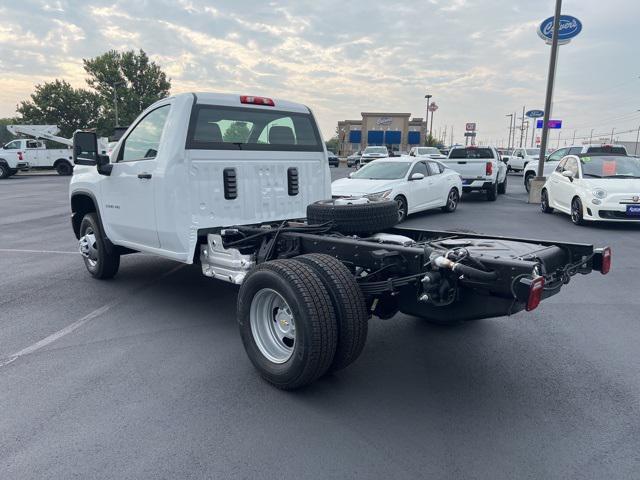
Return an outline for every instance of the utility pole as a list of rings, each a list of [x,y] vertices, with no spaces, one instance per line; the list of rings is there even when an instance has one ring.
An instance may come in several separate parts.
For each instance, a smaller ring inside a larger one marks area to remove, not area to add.
[[[510,122],[508,136],[507,148],[507,152],[510,152],[511,146],[511,137],[513,118],[513,114],[507,114],[506,117],[510,117]]]
[[[572,143],[572,145],[576,145],[575,144],[576,130],[574,130],[573,138]]]
[[[433,119],[435,112],[435,110],[431,112],[431,116],[430,131],[434,130],[433,129]]]
[[[118,82],[115,82],[112,84],[113,92],[114,107],[115,115],[115,127],[119,126],[118,104],[117,99],[117,86],[123,85],[125,83],[121,81]]]
[[[529,123],[528,119],[525,123],[525,134],[524,145],[526,148],[528,137]]]
[[[521,126],[520,128],[521,132],[519,145],[520,149],[523,145],[524,124],[525,118],[525,106],[523,106],[521,121]],[[526,141],[525,144],[526,146]]]
[[[549,130],[548,125],[551,113],[554,83],[558,51],[558,39],[562,0],[556,0],[554,16],[551,51],[549,65],[543,121],[542,138],[537,171],[537,176],[532,180],[531,184],[529,199],[529,203],[538,203],[540,200],[540,193],[545,181],[544,174],[545,153],[547,148]]]
[[[615,128],[612,128],[611,136],[610,141],[610,143],[613,143],[614,132]]]
[[[593,133],[594,129],[591,129],[589,140],[589,144],[593,143],[592,142]]]
[[[532,128],[531,143],[531,148],[535,147],[534,140],[536,135],[536,131],[537,125],[536,127],[537,119],[538,118],[532,118],[531,121]]]
[[[638,128],[637,134],[636,141],[634,149],[634,155],[638,154],[637,153],[638,147],[638,143],[640,139],[640,125]]]
[[[558,132],[558,136],[557,147],[555,148],[559,148],[561,135],[561,131],[560,128]]]

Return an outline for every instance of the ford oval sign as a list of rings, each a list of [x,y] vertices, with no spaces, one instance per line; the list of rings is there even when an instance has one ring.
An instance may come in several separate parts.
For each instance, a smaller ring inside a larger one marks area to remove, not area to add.
[[[528,110],[525,115],[530,118],[536,118],[543,117],[544,115],[544,111],[542,110]]]
[[[569,43],[569,41],[580,33],[582,29],[582,23],[575,17],[567,15],[561,15],[559,28],[558,39],[559,44],[564,44]],[[538,34],[546,43],[551,44],[553,35],[554,17],[549,17],[541,23],[538,29]]]

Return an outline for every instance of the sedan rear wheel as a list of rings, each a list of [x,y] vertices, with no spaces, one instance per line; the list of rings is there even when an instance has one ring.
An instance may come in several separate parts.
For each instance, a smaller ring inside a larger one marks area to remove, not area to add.
[[[449,192],[447,198],[447,202],[443,208],[442,206],[442,211],[449,213],[454,212],[456,209],[460,199],[458,190],[456,188],[452,188]]]

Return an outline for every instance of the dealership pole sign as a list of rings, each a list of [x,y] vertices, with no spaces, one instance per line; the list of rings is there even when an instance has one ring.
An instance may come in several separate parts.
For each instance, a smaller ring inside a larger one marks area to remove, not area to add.
[[[559,20],[558,43],[560,46],[568,43],[582,31],[582,24],[580,20],[575,17],[567,15],[561,15]],[[554,22],[554,17],[549,17],[542,22],[538,28],[538,34],[549,46],[552,42]]]
[[[544,116],[544,111],[542,110],[530,110],[526,112],[525,115],[530,118],[539,118]]]

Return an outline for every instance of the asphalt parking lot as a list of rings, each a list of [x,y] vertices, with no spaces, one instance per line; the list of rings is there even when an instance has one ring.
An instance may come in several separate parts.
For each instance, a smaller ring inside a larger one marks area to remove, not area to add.
[[[639,267],[640,225],[573,226],[566,215],[543,215],[536,206],[527,205],[521,176],[510,176],[508,192],[491,204],[478,195],[465,195],[457,213],[428,212],[410,217],[406,225],[437,229],[464,228],[477,232],[612,245],[614,266],[610,275],[579,276],[534,312],[443,328],[401,314],[387,321],[372,319],[365,353],[351,368],[321,380],[304,390],[291,393],[276,390],[260,379],[244,353],[235,322],[236,287],[200,276],[199,269],[144,255],[125,256],[116,280],[100,282],[91,279],[84,269],[70,225],[67,198],[68,177],[18,175],[0,183],[0,478],[228,478],[543,479],[636,479],[640,470],[640,296],[635,291]],[[331,169],[334,177],[345,176],[348,169]]]

